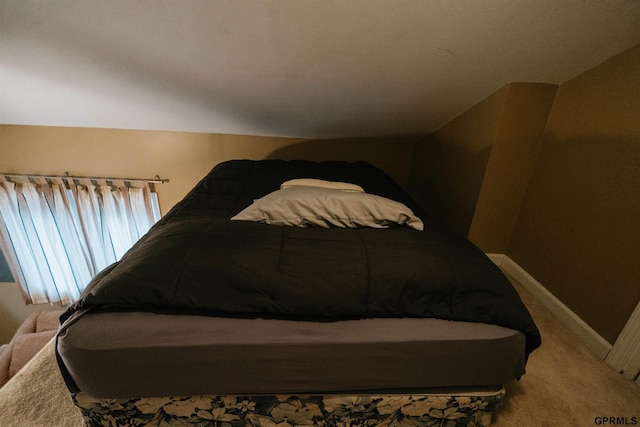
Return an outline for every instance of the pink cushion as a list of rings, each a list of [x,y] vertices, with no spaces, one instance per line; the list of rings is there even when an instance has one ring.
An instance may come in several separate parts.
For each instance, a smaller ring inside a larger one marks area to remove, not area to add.
[[[37,318],[35,332],[38,332],[50,330],[57,330],[60,324],[59,320],[60,316],[63,312],[63,310],[59,310],[55,310],[45,311],[39,314]]]
[[[15,337],[13,350],[11,360],[9,367],[9,378],[16,374],[21,368],[53,338],[56,333],[56,330],[45,331],[20,335]]]

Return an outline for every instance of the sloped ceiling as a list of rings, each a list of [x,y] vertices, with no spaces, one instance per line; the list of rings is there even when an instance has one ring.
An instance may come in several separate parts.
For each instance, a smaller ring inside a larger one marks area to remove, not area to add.
[[[150,0],[146,1],[60,0],[1,0],[0,5],[0,123],[181,131],[322,138],[366,136],[427,134],[511,81],[561,83],[640,42],[640,2],[636,0],[249,0]]]

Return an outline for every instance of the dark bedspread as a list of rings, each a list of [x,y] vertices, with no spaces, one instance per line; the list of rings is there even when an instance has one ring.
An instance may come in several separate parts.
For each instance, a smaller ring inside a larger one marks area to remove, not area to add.
[[[431,221],[399,186],[383,172],[366,163],[237,160],[219,164],[178,204],[166,215],[117,263],[107,268],[90,283],[79,301],[68,309],[62,319],[81,316],[92,309],[121,310],[195,311],[218,316],[264,317],[326,321],[378,317],[428,317],[495,324],[521,331],[525,334],[527,355],[541,344],[539,332],[515,290],[497,267],[471,243]],[[366,191],[404,203],[423,219],[426,229],[421,232],[406,227],[341,229],[305,228],[269,225],[228,219],[255,200],[275,190],[286,180],[300,177],[351,182],[361,185]]]

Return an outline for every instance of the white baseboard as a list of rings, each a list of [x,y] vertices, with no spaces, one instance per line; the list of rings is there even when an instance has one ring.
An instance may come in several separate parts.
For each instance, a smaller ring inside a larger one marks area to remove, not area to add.
[[[501,266],[503,261],[506,256],[502,254],[486,254],[489,259],[495,264],[500,267]]]
[[[550,292],[540,283],[506,255],[498,254],[486,254],[490,259],[513,277],[544,306],[550,311],[567,327],[573,332],[594,352],[601,358],[605,359],[613,346],[609,343],[569,308]]]

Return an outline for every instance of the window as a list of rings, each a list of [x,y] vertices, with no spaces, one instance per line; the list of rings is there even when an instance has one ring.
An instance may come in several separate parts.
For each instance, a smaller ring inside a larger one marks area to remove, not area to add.
[[[10,268],[2,251],[0,249],[0,283],[5,282],[13,282],[14,280],[13,276],[11,273]]]
[[[57,305],[69,304],[77,299],[84,288],[97,273],[120,258],[160,217],[157,196],[153,185],[145,184],[137,188],[122,181],[122,185],[116,185],[114,181],[104,181],[103,186],[95,181],[84,182],[78,179],[64,178],[32,178],[23,182],[13,181],[6,175],[0,175],[0,228],[4,251],[12,268],[13,277],[20,284],[27,303],[49,303]]]

